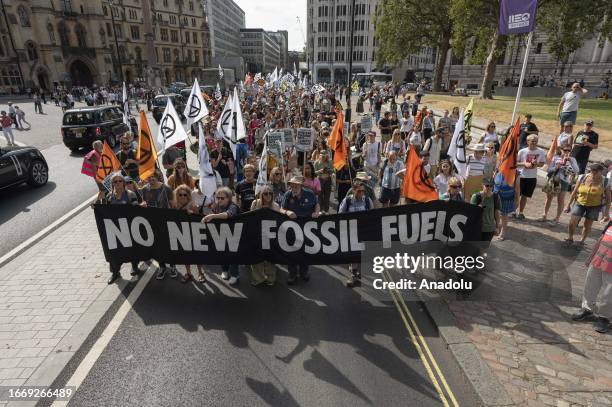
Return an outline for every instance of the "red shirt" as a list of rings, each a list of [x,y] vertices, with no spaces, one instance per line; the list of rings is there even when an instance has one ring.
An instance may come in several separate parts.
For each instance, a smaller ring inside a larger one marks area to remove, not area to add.
[[[4,129],[4,127],[6,127],[10,128],[12,124],[13,123],[11,118],[8,116],[2,116],[0,119],[0,123]]]
[[[606,230],[603,235],[598,248],[591,261],[591,266],[603,272],[610,273],[612,274],[612,224]]]

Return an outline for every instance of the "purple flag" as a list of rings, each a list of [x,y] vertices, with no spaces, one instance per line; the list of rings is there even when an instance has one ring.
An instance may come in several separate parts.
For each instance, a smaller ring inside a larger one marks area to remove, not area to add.
[[[528,33],[535,29],[535,23],[537,7],[537,0],[501,0],[500,5],[500,11],[499,30],[500,34],[504,35]]]

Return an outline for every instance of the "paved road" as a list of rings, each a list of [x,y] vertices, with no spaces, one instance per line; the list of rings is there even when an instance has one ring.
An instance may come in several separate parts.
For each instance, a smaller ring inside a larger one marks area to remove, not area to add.
[[[0,233],[3,237],[0,241],[0,257],[14,248],[96,193],[97,188],[89,177],[80,174],[84,151],[74,154],[63,145],[60,130],[62,115],[61,109],[51,104],[43,105],[44,115],[34,114],[33,104],[31,102],[18,104],[26,113],[26,118],[32,125],[32,130],[26,131],[13,130],[18,144],[35,146],[41,150],[49,165],[49,183],[40,189],[33,189],[26,185],[16,186],[0,191]],[[150,126],[155,135],[157,124],[149,117]],[[0,137],[0,145],[6,145],[4,137]],[[0,108],[7,109],[6,105],[0,104]]]
[[[238,290],[230,289],[214,275],[206,285],[182,285],[177,280],[151,281],[87,376],[69,405],[76,406],[119,405],[124,406],[159,405],[277,405],[281,406],[358,405],[399,405],[440,406],[442,402],[423,365],[396,308],[387,296],[385,301],[370,288],[344,289],[341,267],[314,269],[310,283],[288,288],[283,281],[275,287],[253,288],[244,280]],[[436,330],[416,303],[407,303],[424,335],[436,343]],[[459,389],[457,374],[447,377],[452,388]],[[66,380],[72,373],[67,370],[59,380]]]

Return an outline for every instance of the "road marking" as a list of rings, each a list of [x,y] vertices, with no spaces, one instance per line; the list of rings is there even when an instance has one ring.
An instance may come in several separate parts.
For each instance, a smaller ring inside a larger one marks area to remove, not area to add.
[[[144,290],[148,283],[155,274],[154,271],[146,271],[140,278],[128,297],[121,306],[93,346],[79,365],[72,376],[66,384],[66,386],[74,386],[76,392],[83,382],[104,350],[119,328],[125,318]],[[52,407],[68,406],[69,401],[54,401]]]
[[[66,221],[71,218],[77,213],[81,211],[91,203],[97,196],[96,194],[89,198],[49,225],[42,230],[25,241],[0,258],[0,267],[4,267],[3,266],[40,239],[49,234],[60,226]]]
[[[433,384],[437,391],[444,406],[449,407],[449,402],[437,379],[435,374],[431,367],[432,364],[436,372],[442,382],[444,389],[450,398],[453,406],[458,407],[459,405],[455,397],[438,365],[420,331],[415,321],[407,307],[399,291],[395,289],[388,289],[390,294],[415,347]],[[393,281],[388,271],[384,271],[383,276],[386,281]],[[409,318],[411,323],[407,322]]]

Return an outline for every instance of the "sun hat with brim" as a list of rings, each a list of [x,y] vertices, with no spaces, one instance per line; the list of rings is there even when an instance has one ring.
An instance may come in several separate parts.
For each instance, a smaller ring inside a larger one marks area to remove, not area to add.
[[[299,176],[294,176],[287,182],[290,184],[294,184],[303,185],[303,177]]]
[[[356,173],[355,179],[368,181],[372,178],[364,171],[360,171]]]
[[[476,151],[482,151],[482,152],[486,151],[486,148],[484,144],[483,143],[480,143],[476,144],[472,147],[468,147],[469,150]]]

